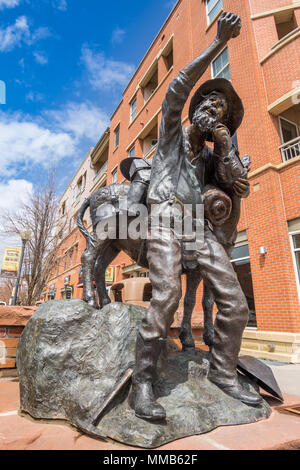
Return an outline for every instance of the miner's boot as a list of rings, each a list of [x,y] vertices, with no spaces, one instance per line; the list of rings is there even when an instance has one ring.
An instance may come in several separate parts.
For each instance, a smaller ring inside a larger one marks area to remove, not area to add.
[[[157,363],[162,347],[164,340],[161,338],[156,338],[152,340],[145,341],[139,333],[138,333],[136,345],[136,361],[132,381],[132,389],[130,399],[130,404],[134,409],[137,417],[154,421],[157,420],[162,420],[166,418],[166,413],[163,407],[155,401],[153,390],[153,383],[155,375]]]
[[[219,387],[222,391],[233,398],[238,400],[245,404],[252,406],[259,406],[263,401],[260,395],[257,393],[250,392],[240,385],[237,378],[230,383],[226,383],[226,381],[222,380],[222,376],[218,377],[213,373],[209,372],[208,376],[209,380]]]

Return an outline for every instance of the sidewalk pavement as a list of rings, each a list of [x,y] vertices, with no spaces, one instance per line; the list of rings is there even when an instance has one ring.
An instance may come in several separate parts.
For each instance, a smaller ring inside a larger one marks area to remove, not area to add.
[[[105,450],[109,451],[120,450],[130,450],[134,448],[109,440],[95,439],[83,434],[66,422],[35,420],[27,415],[19,416],[19,385],[17,380],[0,379],[0,450]],[[159,450],[237,450],[300,449],[300,416],[283,414],[274,409],[282,404],[267,394],[264,397],[272,407],[273,411],[269,419],[255,423],[246,425],[221,427],[209,433],[181,439],[160,447]],[[291,365],[279,363],[272,363],[265,361],[271,367],[284,394],[284,404],[290,406],[300,403],[300,365]]]

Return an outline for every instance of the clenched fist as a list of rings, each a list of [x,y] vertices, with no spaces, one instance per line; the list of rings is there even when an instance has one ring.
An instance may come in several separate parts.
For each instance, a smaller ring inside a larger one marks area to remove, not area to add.
[[[219,123],[215,128],[213,132],[214,141],[215,145],[214,149],[216,154],[221,155],[221,156],[230,152],[232,145],[231,137],[229,129],[223,124]]]
[[[218,29],[217,38],[222,42],[226,43],[232,38],[239,36],[242,27],[241,22],[241,18],[237,15],[233,13],[228,12],[223,12],[218,21]]]

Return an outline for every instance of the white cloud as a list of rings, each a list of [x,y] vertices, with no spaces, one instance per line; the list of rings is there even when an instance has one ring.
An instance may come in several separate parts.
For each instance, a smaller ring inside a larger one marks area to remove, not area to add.
[[[51,161],[56,161],[60,159],[73,154],[75,147],[71,136],[64,132],[50,130],[52,128],[43,123],[34,122],[28,117],[18,114],[0,113],[0,164],[3,175],[10,175],[14,174],[15,170],[21,166],[27,167],[33,164],[46,164]]]
[[[19,5],[21,0],[0,0],[0,10],[2,9],[9,8],[13,8]]]
[[[126,33],[125,30],[123,30],[118,27],[113,31],[111,41],[114,44],[118,44],[122,42]]]
[[[109,124],[109,118],[103,111],[87,101],[87,103],[71,103],[73,102],[67,104],[64,108],[54,111],[48,111],[46,114],[52,118],[56,122],[58,127],[64,131],[72,134],[75,139],[78,140],[82,138],[86,138],[94,140],[99,138]]]
[[[48,63],[48,59],[47,55],[43,52],[41,52],[35,51],[33,54],[35,59],[38,64],[42,65],[46,65]]]
[[[20,113],[6,113],[0,112],[0,160],[1,174],[9,178],[23,167],[28,168],[33,165],[42,165],[47,166],[49,162],[61,161],[72,156],[78,157],[80,147],[83,143],[86,145],[85,139],[91,140],[93,145],[104,131],[109,123],[108,116],[99,108],[88,102],[84,103],[75,103],[71,102],[56,110],[45,110],[40,117],[35,119]],[[27,95],[27,100],[41,100],[43,96],[32,92]]]
[[[17,209],[24,203],[28,201],[33,191],[33,184],[26,180],[21,179],[21,180],[12,179],[4,183],[0,183],[0,210],[3,209],[8,210],[13,209]]]
[[[23,42],[24,44],[31,45],[43,39],[47,38],[52,35],[47,27],[41,27],[32,32],[30,30],[28,18],[25,16],[21,16],[17,18],[14,24],[6,27],[7,28],[0,28],[0,52],[9,52],[15,48],[21,46]]]
[[[95,52],[86,46],[83,46],[81,58],[87,70],[90,84],[97,89],[104,89],[108,90],[113,88],[116,86],[125,86],[133,75],[135,68],[133,65],[127,63],[106,58],[103,52]]]
[[[67,9],[67,1],[65,0],[53,0],[52,3],[54,7],[62,11],[66,11]]]
[[[17,6],[21,3],[22,0],[0,0],[0,10],[2,9],[9,8],[13,8]],[[59,9],[57,10],[66,11],[67,9],[67,0],[51,0],[51,3],[53,7]],[[48,1],[50,0],[46,0]]]
[[[26,101],[31,102],[39,102],[43,100],[44,99],[44,95],[40,93],[32,91],[31,91],[27,93],[25,99],[26,97]]]
[[[7,27],[3,29],[0,29],[0,52],[7,52],[11,51],[14,47],[19,46],[23,42],[27,42],[30,38],[30,30],[28,24],[27,18],[24,16],[20,16],[22,17],[17,18],[15,24]]]

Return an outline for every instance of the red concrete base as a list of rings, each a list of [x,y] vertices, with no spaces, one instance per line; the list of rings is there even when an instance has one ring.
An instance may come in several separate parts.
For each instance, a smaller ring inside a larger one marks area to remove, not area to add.
[[[124,450],[133,448],[107,440],[99,440],[84,435],[64,422],[54,421],[47,422],[34,420],[28,416],[22,416],[18,415],[19,403],[19,392],[18,381],[0,380],[0,450]],[[265,397],[274,411],[269,419],[258,423],[236,426],[221,427],[207,434],[185,438],[160,447],[160,450],[255,450],[278,449],[300,449],[300,417],[295,415],[285,415],[273,409],[281,404],[270,397]],[[300,402],[300,397],[285,395],[285,405],[292,405]]]

